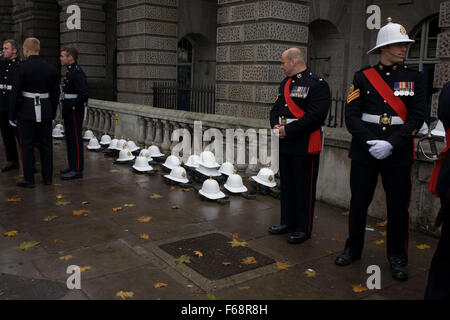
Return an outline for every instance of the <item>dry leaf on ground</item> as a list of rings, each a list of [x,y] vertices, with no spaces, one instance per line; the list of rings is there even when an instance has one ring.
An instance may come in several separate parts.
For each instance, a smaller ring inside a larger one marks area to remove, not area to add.
[[[152,220],[152,217],[146,216],[142,216],[138,218],[138,221],[142,223],[146,223]]]
[[[182,191],[185,192],[189,192],[192,190],[189,188],[183,188]]]
[[[248,246],[247,242],[243,241],[239,241],[236,239],[232,239],[234,240],[227,242],[232,245],[233,249],[235,247],[246,247]]]
[[[56,199],[63,199],[64,197],[64,195],[60,194],[59,193],[56,197]]]
[[[66,255],[68,256],[62,256],[58,258],[60,260],[67,261],[71,259],[73,257],[70,255]]]
[[[326,253],[329,255],[331,255],[335,253],[331,250],[326,250]]]
[[[155,285],[154,283],[154,288],[162,288],[168,286],[168,284],[164,283],[156,283]]]
[[[170,189],[172,191],[176,189],[175,186],[171,186]]]
[[[88,201],[84,201],[80,203],[83,205],[86,205],[90,203]]]
[[[17,249],[25,251],[31,248],[38,246],[40,243],[41,242],[32,241],[30,242],[23,242],[15,249]]]
[[[120,291],[116,293],[116,296],[120,297],[124,300],[128,298],[133,298],[134,296],[134,292],[128,292]]]
[[[191,263],[190,261],[190,257],[186,255],[183,255],[181,256],[175,260],[176,265],[177,264],[184,263]]]
[[[360,284],[356,285],[352,285],[353,292],[358,293],[360,293],[368,290],[368,289],[364,287]]]
[[[64,243],[64,240],[58,239],[56,239],[52,241],[56,244]]]
[[[42,220],[45,222],[51,222],[53,220],[58,218],[58,216],[50,216],[46,217]]]
[[[247,290],[251,288],[248,286],[244,286],[242,287],[238,287],[239,290]]]
[[[147,240],[149,239],[149,235],[147,234],[143,234],[139,237],[142,239]]]
[[[347,212],[344,212],[340,215],[345,216],[349,216],[349,211],[345,211]]]
[[[194,254],[200,258],[201,257],[203,257],[203,253],[199,251],[194,251]]]
[[[22,201],[21,200],[21,198],[10,198],[12,199],[8,199],[8,202],[13,203]]]
[[[80,267],[80,272],[88,271],[91,270],[91,266],[87,266],[83,267]]]
[[[117,169],[113,170],[110,170],[110,173],[118,173],[122,171],[120,170],[115,170]]]
[[[115,212],[117,212],[122,210],[122,207],[115,207],[117,208],[113,208],[111,209]]]
[[[136,205],[134,204],[125,204],[124,207],[133,207]]]
[[[387,232],[386,231],[382,231],[381,233],[380,231],[380,234],[386,237],[387,236]]]
[[[158,194],[152,194],[148,197],[151,199],[159,199],[164,197]]]
[[[256,264],[258,263],[256,259],[253,257],[248,257],[241,260],[241,262],[242,264],[247,265]]]
[[[278,262],[276,263],[277,265],[277,269],[280,270],[286,270],[292,267],[292,265],[290,263],[286,262]]]
[[[374,242],[376,243],[374,244],[380,245],[385,243],[385,241],[383,240],[378,240]]]
[[[312,269],[308,269],[304,272],[302,273],[307,276],[309,278],[315,278],[317,274],[316,271],[315,271]]]
[[[18,235],[19,232],[17,231],[8,231],[10,232],[5,232],[3,235],[6,237],[16,237],[14,236]]]
[[[384,222],[377,223],[376,226],[381,227],[385,227],[387,225],[387,221],[382,221]]]
[[[426,244],[421,244],[423,245],[419,245],[415,246],[418,248],[416,249],[423,250],[432,248],[430,246]]]
[[[83,210],[77,210],[73,211],[73,215],[78,216],[82,215],[86,215],[90,212],[87,210],[81,209]]]
[[[59,206],[65,206],[70,204],[70,202],[66,201],[60,201],[56,202],[56,205]]]
[[[228,266],[233,264],[230,262],[224,262],[222,263],[224,266]]]
[[[179,207],[181,206],[176,205],[174,206],[173,206],[170,208],[176,210],[181,208]]]

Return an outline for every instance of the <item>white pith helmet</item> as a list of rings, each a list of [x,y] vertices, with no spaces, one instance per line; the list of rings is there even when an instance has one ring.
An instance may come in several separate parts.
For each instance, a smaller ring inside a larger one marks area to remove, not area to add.
[[[180,166],[177,166],[170,171],[172,172],[168,175],[165,175],[163,176],[171,180],[181,183],[188,183],[189,181],[188,177],[187,179],[187,174],[184,168]]]
[[[240,193],[247,192],[248,190],[243,184],[243,182],[241,176],[235,173],[228,177],[227,181],[224,185],[225,188],[229,191],[233,193]]]
[[[116,160],[119,162],[131,161],[131,160],[135,159],[135,157],[131,152],[129,149],[125,148],[126,149],[121,150],[119,154],[119,158]]]
[[[90,139],[89,143],[87,147],[90,150],[97,150],[101,148],[100,144],[99,143],[97,138],[96,137],[92,137],[94,138]]]
[[[64,136],[62,132],[59,128],[55,127],[52,131],[52,137],[55,138],[63,138]]]
[[[233,164],[229,162],[226,162],[222,164],[219,170],[221,173],[229,176],[233,174],[235,170]]]
[[[135,143],[134,141],[129,141],[128,140],[127,145],[131,152],[132,152],[136,151],[140,149]]]
[[[186,161],[186,166],[193,168],[197,168],[199,167],[200,157],[197,155],[191,155],[188,159],[187,163]]]
[[[127,146],[128,146],[127,141],[123,139],[120,140],[119,139],[116,145],[116,150],[120,150],[119,151],[126,149],[129,150]]]
[[[275,179],[274,177],[274,173],[271,169],[267,168],[262,168],[259,172],[257,176],[252,176],[252,179],[258,183],[268,187],[275,187],[276,185]]]
[[[405,28],[401,25],[396,23],[392,23],[392,18],[388,18],[388,23],[379,30],[377,38],[376,46],[372,49],[367,52],[367,54],[380,54],[380,48],[391,44],[398,43],[414,43],[415,41],[409,38],[408,34]]]
[[[165,163],[161,164],[165,167],[171,170],[176,167],[177,167],[181,164],[179,158],[173,155],[171,155],[166,159]]]
[[[152,171],[153,169],[148,163],[147,158],[139,156],[139,157],[136,158],[135,163],[132,167],[136,170],[142,172]]]
[[[213,153],[209,151],[205,151],[200,154],[200,160],[199,164],[206,168],[212,169],[213,168],[219,168],[220,166],[220,164],[218,164]]]
[[[108,149],[110,149],[115,150],[118,142],[120,140],[116,139],[113,139],[109,145]]]
[[[220,191],[220,189],[219,185],[217,181],[211,178],[210,178],[206,180],[205,180],[199,193],[209,199],[213,200],[220,199],[225,197],[224,193]]]
[[[157,145],[153,145],[149,147],[148,150],[150,152],[150,156],[153,157],[160,157],[164,156],[160,151],[160,150]]]
[[[59,129],[61,132],[64,132],[64,128],[62,124],[56,124],[55,128]]]
[[[110,145],[111,141],[112,141],[110,136],[105,134],[105,136],[104,134],[101,138],[100,144],[103,145]]]
[[[435,127],[431,132],[432,137],[433,136],[440,137],[445,137],[446,135],[445,129],[443,123],[439,120]]]
[[[92,139],[94,136],[93,132],[91,130],[87,130],[84,135],[83,139],[88,140]]]
[[[149,150],[145,149],[141,150],[141,151],[139,155],[139,157],[143,157],[149,162],[153,160],[151,156],[150,157],[150,153]]]
[[[208,176],[216,177],[221,176],[221,171],[220,173],[217,169],[207,168],[205,167],[200,164],[198,168],[194,169],[198,172],[204,175],[205,176],[210,177]]]

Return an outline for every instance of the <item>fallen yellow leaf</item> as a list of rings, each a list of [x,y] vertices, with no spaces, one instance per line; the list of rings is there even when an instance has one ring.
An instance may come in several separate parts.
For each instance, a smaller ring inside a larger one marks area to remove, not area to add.
[[[304,274],[309,278],[315,278],[317,274],[316,271],[315,271],[312,269],[308,269],[304,272],[302,273]]]
[[[59,184],[53,184],[53,186],[54,186],[58,187],[63,185]]]
[[[18,231],[8,231],[10,232],[5,232],[3,235],[6,237],[15,237],[18,233]]]
[[[175,210],[178,209],[180,209],[180,206],[177,205],[170,207]]]
[[[355,293],[360,293],[368,290],[368,289],[364,287],[360,284],[358,285],[352,285],[352,288]]]
[[[64,197],[64,195],[60,194],[59,193],[56,197],[56,199],[63,199]]]
[[[385,241],[383,240],[377,240],[379,241],[375,241],[375,244],[379,245],[384,244]]]
[[[73,211],[73,215],[77,216],[84,215],[82,214],[88,215],[86,214],[90,212],[87,210],[82,209],[84,210],[79,210]]]
[[[91,270],[91,266],[87,266],[83,267],[80,267],[80,272],[88,271]]]
[[[133,207],[136,205],[134,204],[125,204],[124,207]]]
[[[380,231],[380,234],[386,237],[387,236],[387,232],[386,231],[382,231],[381,233]]]
[[[329,255],[331,255],[335,253],[331,250],[326,250],[326,253]]]
[[[57,204],[55,205],[60,206],[65,206],[71,203],[67,201],[59,201],[55,203]]]
[[[182,191],[185,192],[189,192],[192,190],[189,188],[183,188]]]
[[[156,283],[155,285],[154,283],[154,288],[162,288],[168,286],[168,284],[164,283]]]
[[[194,251],[194,254],[198,256],[199,258],[202,257],[203,257],[203,256],[202,252],[198,251]]]
[[[136,185],[140,185],[140,182],[136,182]]]
[[[244,286],[242,287],[238,287],[239,290],[247,290],[251,288],[248,286]]]
[[[19,249],[25,251],[31,248],[38,246],[41,243],[39,242],[33,241],[31,242],[23,242],[15,249]]]
[[[420,250],[430,249],[431,247],[429,245],[423,244],[421,245],[417,245],[416,247]]]
[[[45,222],[50,222],[55,219],[59,217],[57,216],[49,216],[45,218],[42,220]]]
[[[117,208],[113,208],[111,209],[115,212],[117,212],[122,210],[122,207],[115,207]]]
[[[147,234],[143,234],[139,237],[142,239],[147,240],[149,239],[149,235]]]
[[[175,260],[176,265],[177,264],[184,263],[191,263],[190,261],[190,257],[185,255],[183,255],[181,256]]]
[[[56,239],[52,241],[56,244],[60,243],[64,243],[64,240]]]
[[[349,211],[345,211],[347,212],[344,212],[340,215],[345,216],[349,216]]]
[[[120,297],[124,300],[128,298],[133,298],[134,296],[134,292],[127,292],[121,291],[117,293],[116,292],[116,296]]]
[[[118,173],[121,171],[119,170],[115,170],[117,169],[113,170],[110,170],[110,173]]]
[[[278,262],[276,263],[277,265],[277,269],[280,270],[285,270],[290,268],[293,266],[290,263],[286,262]]]
[[[139,218],[138,221],[144,223],[146,223],[152,220],[152,217],[147,216],[143,216]]]
[[[151,199],[159,199],[164,197],[158,194],[152,194],[148,197]]]
[[[246,247],[249,245],[244,241],[239,241],[236,239],[232,239],[234,240],[227,242],[231,244],[233,248],[236,247]]]
[[[171,191],[175,190],[175,186],[171,186],[170,189]]]
[[[67,261],[71,259],[73,257],[70,255],[66,255],[68,256],[62,256],[57,259]]]
[[[366,228],[371,228],[371,225],[367,224],[366,223]]]
[[[387,225],[387,221],[382,221],[384,222],[377,223],[376,226],[381,227],[385,227]]]
[[[83,205],[89,204],[89,202],[88,201],[84,201],[80,203]]]
[[[7,200],[9,201],[7,202],[12,202],[13,203],[22,201],[21,200],[21,198],[12,198]]]
[[[258,263],[256,259],[253,257],[248,257],[241,260],[241,262],[242,264],[247,265],[256,264]]]

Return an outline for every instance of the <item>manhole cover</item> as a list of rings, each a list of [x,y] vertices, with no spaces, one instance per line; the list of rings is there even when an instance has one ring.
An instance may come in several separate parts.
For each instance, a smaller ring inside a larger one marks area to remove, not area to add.
[[[186,265],[211,281],[225,278],[240,273],[255,269],[274,263],[274,260],[255,251],[247,247],[233,247],[229,242],[233,240],[219,233],[215,233],[166,244],[160,246],[160,248],[174,257],[178,258],[184,254],[190,257],[190,263]],[[202,258],[197,256],[193,251],[199,251],[203,254]],[[250,264],[243,263],[245,261]]]

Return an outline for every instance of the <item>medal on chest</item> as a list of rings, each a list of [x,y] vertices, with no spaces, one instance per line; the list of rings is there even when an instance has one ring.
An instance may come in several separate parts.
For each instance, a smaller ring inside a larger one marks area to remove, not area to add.
[[[414,96],[414,82],[395,82],[394,87],[394,95],[397,96]]]
[[[305,98],[308,96],[309,90],[311,88],[307,87],[295,86],[293,87],[292,87],[290,95],[291,98]]]

